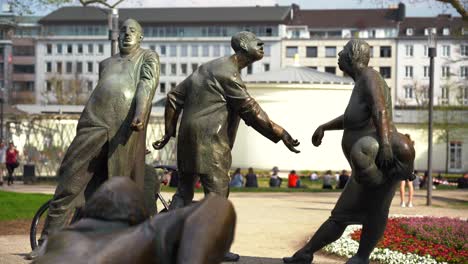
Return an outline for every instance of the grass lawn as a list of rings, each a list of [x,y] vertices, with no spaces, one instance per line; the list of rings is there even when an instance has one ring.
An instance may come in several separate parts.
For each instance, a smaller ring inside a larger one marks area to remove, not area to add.
[[[39,207],[48,200],[52,198],[52,195],[38,194],[29,194],[19,193],[0,191],[0,221],[12,220],[21,219],[31,219]]]

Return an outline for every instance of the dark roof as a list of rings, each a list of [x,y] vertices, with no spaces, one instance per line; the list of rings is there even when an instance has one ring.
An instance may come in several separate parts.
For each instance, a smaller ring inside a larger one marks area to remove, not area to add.
[[[310,29],[317,28],[358,28],[389,27],[393,27],[396,25],[396,21],[398,14],[398,9],[324,9],[320,10],[300,10],[291,24],[300,25],[307,25]]]
[[[436,17],[408,17],[401,23],[400,28],[399,37],[418,37],[424,36],[424,30],[427,28],[437,28],[437,34],[440,36],[443,28],[449,28],[451,32],[449,33],[452,35],[459,35],[462,27],[468,28],[468,22],[463,20],[461,17],[453,17],[450,15],[440,15]],[[406,28],[413,28],[413,36],[406,36]]]
[[[181,24],[186,23],[217,23],[258,22],[258,23],[281,22],[287,18],[291,8],[290,6],[255,6],[251,7],[212,7],[168,8],[125,8],[119,9],[119,19],[124,20],[127,18],[133,18],[144,24],[158,23],[162,24],[175,23]],[[52,12],[38,22],[42,24],[59,23],[85,22],[89,23],[92,22],[107,23],[107,14],[109,10],[92,7],[68,6],[70,7],[63,7]]]

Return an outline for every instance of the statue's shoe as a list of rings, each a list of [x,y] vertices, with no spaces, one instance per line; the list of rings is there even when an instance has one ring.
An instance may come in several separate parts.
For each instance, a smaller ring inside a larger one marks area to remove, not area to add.
[[[348,264],[369,264],[370,262],[371,261],[367,258],[363,258],[356,255],[355,254],[352,258],[348,259],[349,260],[345,263]]]
[[[293,264],[311,264],[313,260],[313,256],[303,255],[295,255],[291,257],[284,257],[283,260],[284,263]]]
[[[224,255],[223,262],[236,262],[238,261],[240,257],[239,254],[231,253],[233,252],[229,252]]]

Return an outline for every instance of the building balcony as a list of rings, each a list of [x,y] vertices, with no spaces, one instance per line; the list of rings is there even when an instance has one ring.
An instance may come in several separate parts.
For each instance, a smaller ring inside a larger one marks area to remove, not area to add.
[[[13,56],[12,58],[13,64],[22,65],[33,65],[37,62],[36,61],[34,56]]]

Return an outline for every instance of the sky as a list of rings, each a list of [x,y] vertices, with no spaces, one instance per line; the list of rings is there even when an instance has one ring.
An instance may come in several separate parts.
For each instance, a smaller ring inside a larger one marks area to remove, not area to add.
[[[271,6],[277,4],[284,6],[288,6],[294,3],[298,4],[301,9],[335,9],[352,8],[356,9],[367,8],[378,8],[387,7],[391,4],[395,5],[401,1],[395,0],[258,0],[256,1],[242,0],[158,0],[126,0],[118,6],[121,7],[186,7],[191,6],[195,7],[208,6],[252,6],[256,5],[267,6]],[[448,5],[442,4],[434,0],[400,0],[406,4],[406,16],[435,16],[441,13],[447,13],[458,16],[456,10]],[[56,8],[52,7],[47,9],[37,10],[36,15],[45,15]],[[112,4],[117,0],[107,0]],[[3,3],[8,0],[0,0]],[[462,0],[466,2],[468,0]]]

